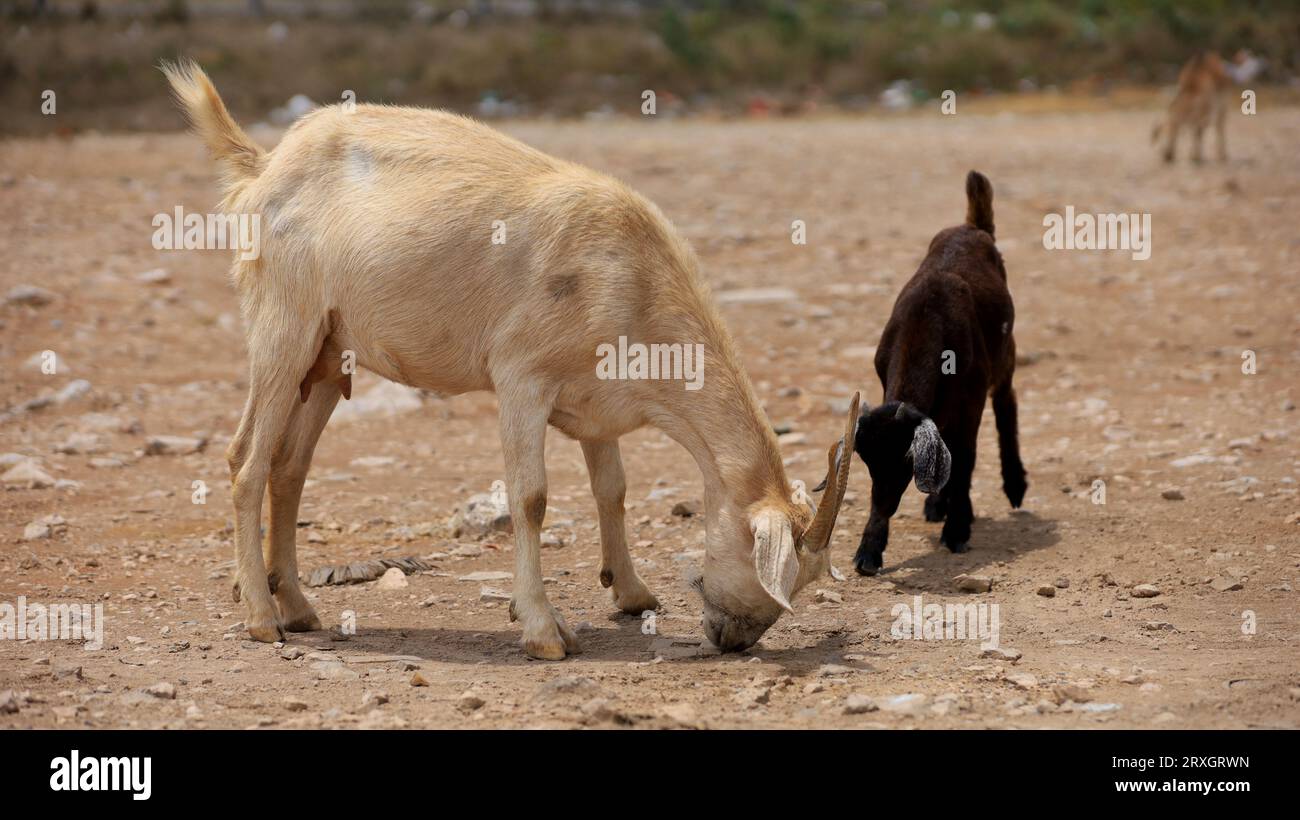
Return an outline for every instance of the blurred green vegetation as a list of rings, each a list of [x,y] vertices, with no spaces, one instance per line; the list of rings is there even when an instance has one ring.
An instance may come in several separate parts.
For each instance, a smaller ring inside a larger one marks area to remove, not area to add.
[[[440,106],[481,114],[484,99],[505,103],[502,113],[578,115],[595,110],[635,113],[643,88],[669,93],[695,111],[740,111],[758,95],[791,109],[815,96],[824,104],[862,108],[893,82],[908,81],[907,95],[923,99],[945,89],[978,93],[1053,88],[1094,95],[1116,86],[1169,84],[1191,54],[1209,48],[1228,55],[1244,47],[1267,61],[1262,83],[1291,84],[1300,64],[1300,3],[1295,0],[945,0],[697,0],[611,3],[370,0],[323,3],[262,1],[266,14],[256,17],[248,0],[141,0],[132,4],[49,2],[58,14],[36,14],[34,0],[0,0],[0,101],[14,117],[0,118],[0,130],[28,132],[49,130],[36,111],[41,88],[61,90],[61,127],[116,129],[174,127],[177,123],[154,66],[160,58],[193,55],[209,69],[239,117],[261,119],[296,92],[329,103],[351,88],[360,99]]]

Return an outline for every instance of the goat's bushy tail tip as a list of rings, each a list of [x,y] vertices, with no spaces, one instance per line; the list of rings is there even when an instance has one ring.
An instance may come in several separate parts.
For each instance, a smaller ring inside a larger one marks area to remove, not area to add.
[[[985,231],[992,236],[994,232],[993,211],[992,204],[993,192],[992,185],[986,176],[972,169],[968,174],[966,181],[966,190],[968,201],[967,224]]]
[[[159,68],[168,80],[177,103],[185,114],[193,130],[201,136],[214,157],[225,166],[228,182],[257,176],[261,171],[265,153],[238,125],[230,115],[216,89],[202,68],[193,59],[181,58],[174,61],[160,61]]]

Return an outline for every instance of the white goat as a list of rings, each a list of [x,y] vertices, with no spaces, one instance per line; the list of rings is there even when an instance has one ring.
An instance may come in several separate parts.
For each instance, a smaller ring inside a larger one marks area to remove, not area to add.
[[[543,447],[548,423],[581,442],[598,508],[602,555],[600,578],[619,610],[638,614],[659,604],[632,566],[624,528],[625,482],[617,438],[648,423],[662,430],[692,453],[704,477],[707,548],[700,588],[709,638],[722,649],[748,648],[779,617],[796,591],[829,568],[829,540],[847,481],[857,409],[855,395],[843,437],[831,448],[828,487],[819,510],[792,498],[778,447],[690,250],[658,208],[613,179],[544,154],[472,120],[444,112],[375,105],[324,108],[302,118],[268,154],[239,129],[202,69],[189,63],[162,67],[181,105],[224,171],[226,211],[261,215],[263,246],[257,260],[236,259],[233,274],[247,328],[250,368],[248,400],[229,452],[235,510],[236,598],[245,601],[249,635],[265,642],[321,626],[299,586],[294,542],[298,506],[315,445],[340,395],[351,389],[340,358],[350,350],[357,364],[393,381],[446,394],[493,389],[499,397],[499,426],[517,550],[511,617],[522,622],[523,648],[534,657],[554,659],[579,651],[578,641],[544,595],[538,539],[548,501]],[[597,348],[622,336],[644,344],[703,343],[708,360],[707,377],[698,391],[664,380],[597,379]],[[269,483],[271,511],[265,555],[258,541],[262,502]],[[507,242],[492,243],[493,223],[506,225]]]

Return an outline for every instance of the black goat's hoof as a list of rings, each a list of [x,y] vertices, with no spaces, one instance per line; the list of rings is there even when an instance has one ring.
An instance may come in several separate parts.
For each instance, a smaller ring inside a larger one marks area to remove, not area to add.
[[[1023,476],[1004,479],[1003,489],[1012,507],[1017,509],[1021,507],[1027,488],[1027,483]]]
[[[968,552],[970,548],[968,541],[963,541],[955,543],[951,543],[944,541],[943,544],[949,551],[955,554],[959,554]]]
[[[868,552],[860,551],[855,555],[854,562],[855,571],[860,575],[869,577],[874,576],[879,572],[883,565],[883,552],[878,552],[874,553]]]

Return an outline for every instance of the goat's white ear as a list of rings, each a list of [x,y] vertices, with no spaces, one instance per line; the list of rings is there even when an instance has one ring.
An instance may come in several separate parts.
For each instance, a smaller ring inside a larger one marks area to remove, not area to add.
[[[933,421],[926,417],[915,429],[912,444],[908,452],[913,462],[913,469],[916,487],[920,492],[929,493],[938,492],[948,481],[951,468],[951,455]]]
[[[789,598],[793,594],[800,567],[790,519],[778,511],[765,510],[756,514],[750,522],[754,537],[753,558],[760,582],[767,593],[786,611],[794,612]]]

